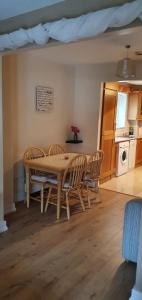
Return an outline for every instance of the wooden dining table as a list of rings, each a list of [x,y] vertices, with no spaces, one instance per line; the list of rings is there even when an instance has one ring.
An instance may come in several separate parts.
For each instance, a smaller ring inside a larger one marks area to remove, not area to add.
[[[26,191],[27,195],[26,196],[27,206],[29,209],[30,197],[30,170],[34,170],[43,171],[49,173],[51,173],[57,176],[57,219],[61,218],[60,217],[60,210],[61,194],[61,190],[62,180],[64,172],[71,160],[73,158],[80,153],[64,153],[62,154],[57,154],[55,155],[38,158],[27,160],[24,162],[26,170]],[[89,160],[90,156],[91,155],[86,155],[87,161]]]

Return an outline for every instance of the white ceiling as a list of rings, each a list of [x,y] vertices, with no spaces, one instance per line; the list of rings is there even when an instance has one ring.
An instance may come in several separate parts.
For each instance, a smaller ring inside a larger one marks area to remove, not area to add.
[[[36,50],[36,49],[32,51],[32,55],[43,56],[49,60],[53,62],[61,63],[66,64],[87,64],[96,63],[115,62],[125,57],[126,52],[125,45],[130,43],[131,47],[129,54],[130,58],[138,60],[142,60],[142,56],[136,56],[134,52],[137,51],[142,51],[142,26],[139,27],[112,32],[103,34],[96,38],[92,39],[69,44],[62,44],[58,45],[53,43],[49,44],[46,48]]]
[[[61,2],[65,1],[63,0],[25,0],[0,0],[0,20],[2,20],[19,15],[36,10],[41,8],[55,4]]]

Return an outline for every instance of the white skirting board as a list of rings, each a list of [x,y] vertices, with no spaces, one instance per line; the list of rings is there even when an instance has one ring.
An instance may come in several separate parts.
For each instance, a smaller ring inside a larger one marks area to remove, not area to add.
[[[16,212],[16,207],[14,202],[12,203],[7,207],[6,208],[4,213],[5,215],[13,212]]]
[[[132,294],[130,298],[128,299],[131,300],[142,300],[142,293],[134,289],[132,290]]]
[[[6,222],[7,221],[1,220],[0,221],[0,233],[7,231],[8,229]]]
[[[14,201],[12,204],[12,212],[16,212],[16,207]]]

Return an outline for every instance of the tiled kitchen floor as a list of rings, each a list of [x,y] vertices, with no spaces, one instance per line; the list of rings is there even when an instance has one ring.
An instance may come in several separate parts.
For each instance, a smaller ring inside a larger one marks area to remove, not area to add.
[[[135,196],[142,197],[142,166],[139,167],[134,169],[125,174],[118,177],[115,177],[108,181],[100,185],[101,188],[104,188],[110,190]]]

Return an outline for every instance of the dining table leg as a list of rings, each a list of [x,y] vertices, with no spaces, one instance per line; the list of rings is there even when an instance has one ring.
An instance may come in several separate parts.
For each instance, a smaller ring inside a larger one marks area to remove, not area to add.
[[[61,203],[61,174],[59,173],[57,177],[58,186],[57,197],[57,221],[60,217],[60,213]]]
[[[26,196],[27,208],[29,208],[30,200],[30,171],[28,167],[26,167]]]

